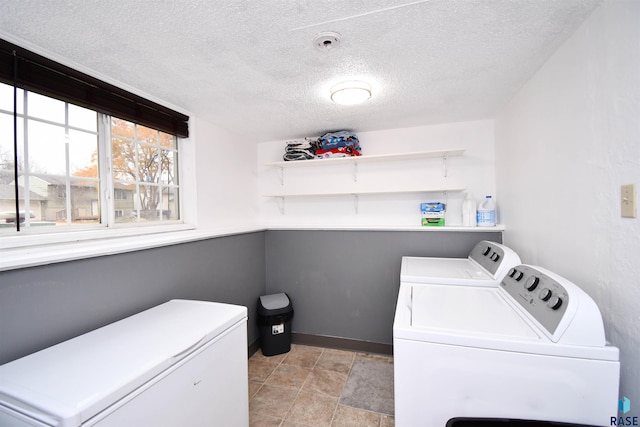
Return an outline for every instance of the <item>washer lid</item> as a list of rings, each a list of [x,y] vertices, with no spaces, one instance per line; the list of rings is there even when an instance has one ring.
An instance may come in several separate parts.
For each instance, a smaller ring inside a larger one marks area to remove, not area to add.
[[[500,294],[500,289],[483,287],[466,287],[442,285],[430,285],[428,286],[413,286],[412,291],[411,326],[418,328],[450,334],[460,334],[476,336],[490,336],[496,338],[509,338],[521,340],[532,340],[537,341],[542,339],[542,334],[537,333],[504,299]]]

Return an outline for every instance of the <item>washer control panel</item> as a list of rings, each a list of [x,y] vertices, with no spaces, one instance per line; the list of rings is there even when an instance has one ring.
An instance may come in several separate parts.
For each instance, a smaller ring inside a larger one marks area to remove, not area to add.
[[[543,272],[531,266],[525,265],[519,265],[510,269],[501,282],[500,286],[541,325],[551,334],[554,334],[566,311],[569,301],[569,293],[566,288]]]

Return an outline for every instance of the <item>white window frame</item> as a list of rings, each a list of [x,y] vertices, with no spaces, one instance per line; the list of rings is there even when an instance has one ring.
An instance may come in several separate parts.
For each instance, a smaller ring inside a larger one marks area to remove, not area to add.
[[[191,175],[195,174],[195,155],[192,138],[178,138],[178,179],[180,220],[144,223],[124,224],[116,223],[111,168],[111,153],[110,116],[98,114],[98,125],[99,172],[101,200],[101,224],[78,225],[59,227],[55,230],[36,230],[37,227],[25,227],[18,231],[0,233],[0,251],[25,248],[37,248],[46,244],[52,251],[52,261],[61,255],[55,253],[57,248],[49,245],[72,243],[86,241],[95,241],[95,245],[100,245],[100,239],[127,238],[138,236],[146,236],[163,233],[191,230],[196,228],[195,178]],[[25,120],[35,120],[30,117],[24,118],[24,110],[17,115]],[[185,171],[192,171],[186,176]],[[68,249],[61,248],[62,253]],[[126,246],[131,247],[130,241]]]

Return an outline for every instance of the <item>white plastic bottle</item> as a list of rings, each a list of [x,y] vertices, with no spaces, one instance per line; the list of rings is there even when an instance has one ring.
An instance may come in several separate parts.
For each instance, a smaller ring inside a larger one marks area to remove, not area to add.
[[[477,225],[480,227],[490,227],[496,225],[496,210],[494,201],[492,196],[486,196],[484,201],[482,202],[477,211]]]
[[[477,220],[476,201],[471,197],[469,193],[467,193],[464,201],[462,207],[462,225],[464,226],[475,227],[477,224]]]

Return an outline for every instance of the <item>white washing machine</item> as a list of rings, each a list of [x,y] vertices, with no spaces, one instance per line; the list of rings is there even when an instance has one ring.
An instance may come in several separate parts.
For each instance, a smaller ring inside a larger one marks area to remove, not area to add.
[[[511,249],[495,242],[487,241],[480,241],[472,250],[467,258],[411,257],[407,256],[402,258],[401,271],[401,281],[409,281],[415,283],[447,284],[454,285],[489,286],[496,287],[503,276],[513,267],[521,263],[519,256]]]
[[[528,265],[519,265],[511,269],[497,287],[457,286],[410,281],[402,277],[394,323],[395,422],[397,427],[444,427],[452,418],[497,418],[548,421],[594,425],[610,425],[610,417],[616,416],[620,366],[618,349],[606,344],[602,318],[594,301],[573,283],[542,268]]]

